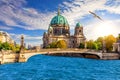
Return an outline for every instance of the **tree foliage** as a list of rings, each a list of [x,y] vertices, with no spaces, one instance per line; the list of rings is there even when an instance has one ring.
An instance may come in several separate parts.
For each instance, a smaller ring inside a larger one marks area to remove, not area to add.
[[[49,44],[46,48],[57,48],[57,44],[56,46],[57,42],[53,42]]]
[[[80,43],[79,48],[83,49],[85,47],[84,43]]]
[[[14,44],[10,44],[6,42],[2,43],[0,41],[0,51],[3,50],[11,50],[15,52],[16,52],[20,50],[20,47],[17,43],[16,47]]]
[[[93,45],[94,41],[93,40],[89,40],[88,42],[87,40],[87,48],[89,49],[93,49]]]
[[[98,50],[102,50],[102,46],[104,37],[98,37],[96,41],[95,40],[96,44],[97,42]]]
[[[106,48],[107,51],[111,51],[112,50],[112,46],[114,42],[115,43],[117,39],[112,35],[107,35],[109,36],[102,37],[98,37],[95,41],[91,40],[87,41],[87,48],[90,49],[102,50],[103,42],[104,40]]]
[[[116,42],[116,38],[112,35],[108,35],[110,36],[106,36],[105,39],[106,49],[107,51],[111,51],[112,49],[113,42],[114,44]]]
[[[62,40],[58,41],[56,45],[58,49],[59,48],[67,48],[67,44],[65,40]]]
[[[56,42],[53,42],[46,47],[47,48],[67,48],[67,44],[65,40],[60,40]]]
[[[1,46],[0,51],[1,49],[6,50],[10,50],[11,48],[9,44],[10,43],[4,42],[6,43],[1,43]]]

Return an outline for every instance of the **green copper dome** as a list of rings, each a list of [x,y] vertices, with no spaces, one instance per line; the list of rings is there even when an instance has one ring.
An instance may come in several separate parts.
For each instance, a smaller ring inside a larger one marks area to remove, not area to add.
[[[77,22],[76,27],[81,27],[82,26],[79,22],[78,24]]]
[[[58,16],[53,17],[53,19],[52,19],[50,24],[52,25],[56,24],[61,25],[68,25],[67,19],[61,15],[56,15]]]
[[[51,21],[50,25],[56,25],[54,24],[61,25],[68,26],[68,24],[67,20],[64,16],[60,15],[60,9],[58,9],[58,13],[57,16],[53,17]]]

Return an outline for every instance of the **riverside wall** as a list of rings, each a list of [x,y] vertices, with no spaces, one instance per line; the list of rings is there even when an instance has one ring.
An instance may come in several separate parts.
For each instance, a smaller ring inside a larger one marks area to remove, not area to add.
[[[11,63],[18,62],[19,56],[19,54],[11,51],[9,50],[7,51],[1,51],[0,54],[0,64]]]

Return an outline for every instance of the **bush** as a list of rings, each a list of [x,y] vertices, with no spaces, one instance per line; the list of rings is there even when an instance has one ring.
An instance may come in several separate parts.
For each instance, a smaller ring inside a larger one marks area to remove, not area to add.
[[[64,40],[60,40],[56,42],[53,42],[46,47],[47,48],[67,48],[67,44]]]
[[[85,47],[84,43],[80,43],[79,48],[83,49]]]
[[[6,42],[2,43],[0,41],[0,52],[3,48],[3,50],[11,50],[15,52],[19,52],[20,48],[21,47],[17,44],[15,47],[14,44],[10,44]]]
[[[2,43],[2,45],[1,49],[6,50],[11,50],[10,44],[6,42],[4,43]]]
[[[67,44],[65,40],[62,40],[58,41],[56,45],[58,49],[59,48],[67,48]]]

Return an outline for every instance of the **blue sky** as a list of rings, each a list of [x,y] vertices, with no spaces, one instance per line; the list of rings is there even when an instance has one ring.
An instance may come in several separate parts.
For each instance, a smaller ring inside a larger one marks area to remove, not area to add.
[[[61,10],[61,15],[62,15],[67,19],[70,26],[71,34],[72,36],[74,33],[74,29],[77,22],[79,22],[83,25],[84,29],[84,33],[88,41],[90,39],[95,39],[99,36],[105,36],[109,34],[114,34],[112,35],[117,36],[120,31],[120,0],[0,0],[0,30],[8,32],[14,40],[18,43],[19,43],[21,34],[24,34],[26,44],[38,45],[42,44],[42,38],[43,32],[47,31],[49,25],[52,18],[56,15],[58,7],[59,6]],[[94,16],[90,14],[89,11],[95,12],[98,15],[104,20],[102,21],[93,17]]]

